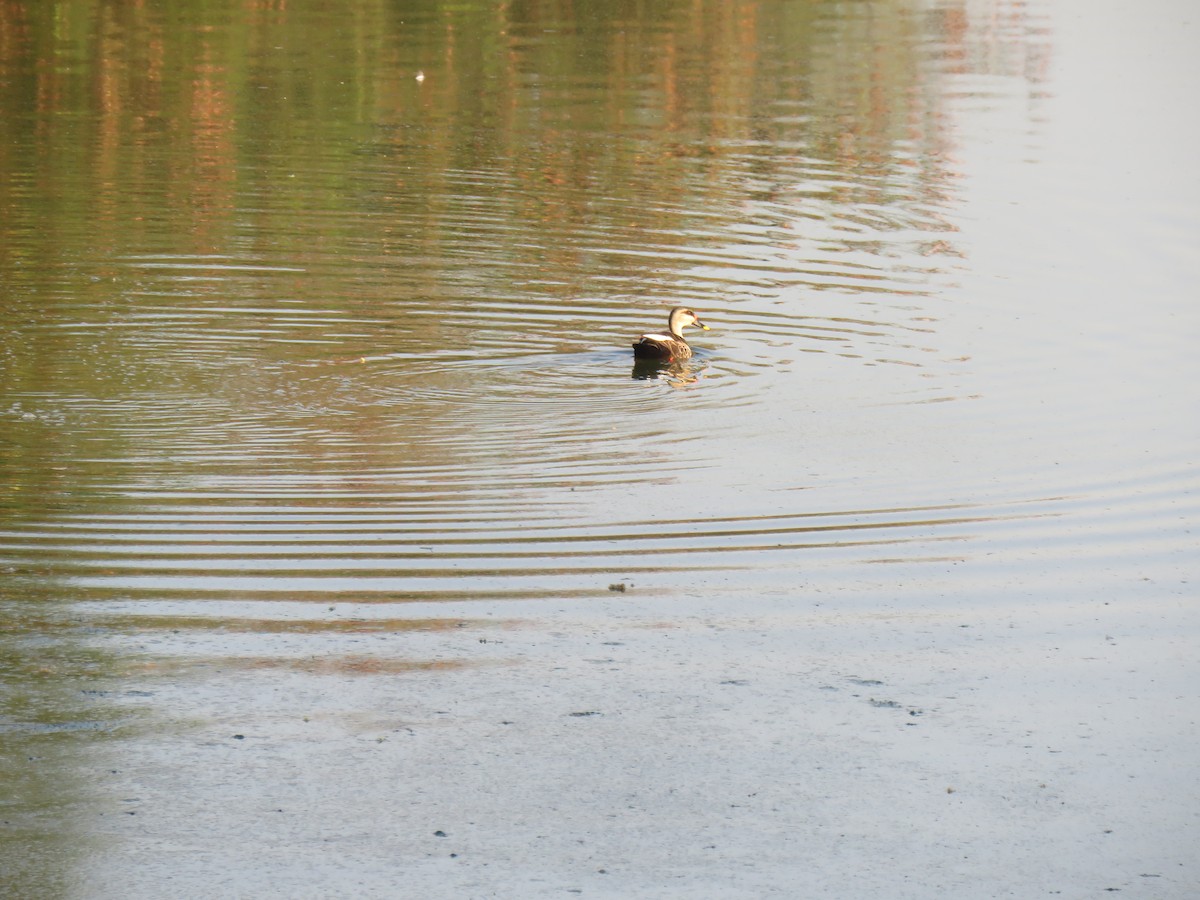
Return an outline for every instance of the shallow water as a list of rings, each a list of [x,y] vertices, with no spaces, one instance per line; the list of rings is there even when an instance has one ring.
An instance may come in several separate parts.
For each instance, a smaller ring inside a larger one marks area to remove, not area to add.
[[[1182,2],[1140,12],[1073,2],[623,4],[575,13],[571,5],[364,5],[351,12],[231,3],[172,13],[79,1],[50,6],[0,5],[0,311],[0,541],[4,732],[11,760],[30,750],[135,736],[164,714],[152,697],[163,677],[219,692],[227,672],[254,671],[267,689],[276,668],[355,677],[464,666],[471,660],[417,642],[362,642],[362,636],[488,630],[525,601],[533,628],[546,600],[560,611],[615,597],[721,610],[772,596],[804,607],[833,591],[892,609],[1066,603],[1146,579],[1190,605],[1199,478],[1195,400],[1200,183],[1191,159],[1200,132],[1189,94],[1198,73]],[[672,370],[635,370],[628,343],[685,303],[713,329],[690,333],[697,356]],[[9,808],[34,820],[87,794],[50,771]],[[3,859],[27,846],[10,836]]]

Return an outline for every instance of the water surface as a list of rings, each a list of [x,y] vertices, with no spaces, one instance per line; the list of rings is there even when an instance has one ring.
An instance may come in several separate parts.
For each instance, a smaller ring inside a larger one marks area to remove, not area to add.
[[[1189,154],[1200,136],[1188,91],[1197,74],[1181,3],[1140,12],[1072,3],[740,3],[359,5],[350,11],[232,2],[174,10],[78,2],[0,5],[0,562],[5,756],[55,755],[46,781],[24,769],[6,781],[18,830],[5,839],[5,861],[67,833],[53,809],[87,801],[87,788],[56,780],[93,743],[134,736],[165,713],[153,696],[164,677],[218,692],[227,673],[250,671],[267,687],[280,670],[362,678],[455,668],[468,662],[419,636],[536,625],[546,602],[565,610],[613,598],[727,609],[770,596],[804,607],[826,592],[865,590],[888,607],[1074,603],[1144,578],[1189,605],[1197,505],[1197,179]],[[649,373],[634,369],[628,343],[686,304],[709,324],[687,364]],[[71,881],[58,861],[23,878]]]

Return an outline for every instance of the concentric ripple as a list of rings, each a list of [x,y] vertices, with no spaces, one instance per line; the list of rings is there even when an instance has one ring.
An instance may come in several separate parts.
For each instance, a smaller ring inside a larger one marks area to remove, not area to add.
[[[427,58],[388,59],[330,80],[321,116],[287,107],[285,135],[224,115],[296,92],[276,47],[223,95],[207,70],[186,82],[211,100],[187,105],[176,144],[143,131],[171,110],[126,114],[157,91],[91,112],[16,120],[20,155],[46,168],[0,182],[5,331],[0,336],[0,559],[12,599],[86,611],[102,630],[135,613],[148,628],[226,618],[240,635],[282,618],[320,630],[322,603],[395,623],[413,602],[721,596],[750,592],[799,600],[846,577],[901,593],[916,569],[931,579],[1029,556],[1066,574],[1103,553],[1177,556],[1175,505],[1194,493],[1189,434],[1164,399],[1148,405],[1128,375],[1194,356],[1168,300],[1145,318],[1070,274],[1087,269],[1002,253],[991,274],[978,249],[1002,245],[968,208],[972,184],[960,135],[993,135],[994,116],[1008,115],[1025,168],[988,215],[1052,191],[1092,196],[1086,177],[1026,171],[1040,125],[1027,106],[1043,48],[1012,23],[984,38],[899,10],[783,3],[729,17],[725,7],[597,14],[593,32],[509,22],[468,53],[430,16],[409,21],[399,53],[442,51],[440,74],[414,80]],[[641,333],[662,330],[675,305],[693,306],[712,330],[688,332],[695,356],[663,367],[634,366],[629,344]],[[45,139],[73,148],[79,136],[54,131],[64,121],[98,123],[97,163],[43,152]],[[4,83],[34,83],[57,66],[40,64]],[[77,214],[42,227],[54,203]]]

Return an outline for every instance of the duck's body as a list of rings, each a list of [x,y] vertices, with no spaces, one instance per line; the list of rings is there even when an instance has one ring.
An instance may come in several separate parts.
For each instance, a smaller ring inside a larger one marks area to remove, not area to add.
[[[709,330],[708,326],[703,324],[692,310],[684,307],[677,307],[670,312],[668,333],[650,333],[644,334],[632,344],[635,358],[656,359],[668,362],[690,358],[693,354],[692,349],[683,337],[682,329],[689,325],[694,325],[704,330]]]

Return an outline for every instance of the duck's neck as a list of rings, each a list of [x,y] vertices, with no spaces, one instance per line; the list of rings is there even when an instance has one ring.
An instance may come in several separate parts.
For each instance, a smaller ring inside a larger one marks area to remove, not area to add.
[[[681,340],[683,339],[682,326],[678,318],[672,315],[669,320],[669,332],[675,337]]]

